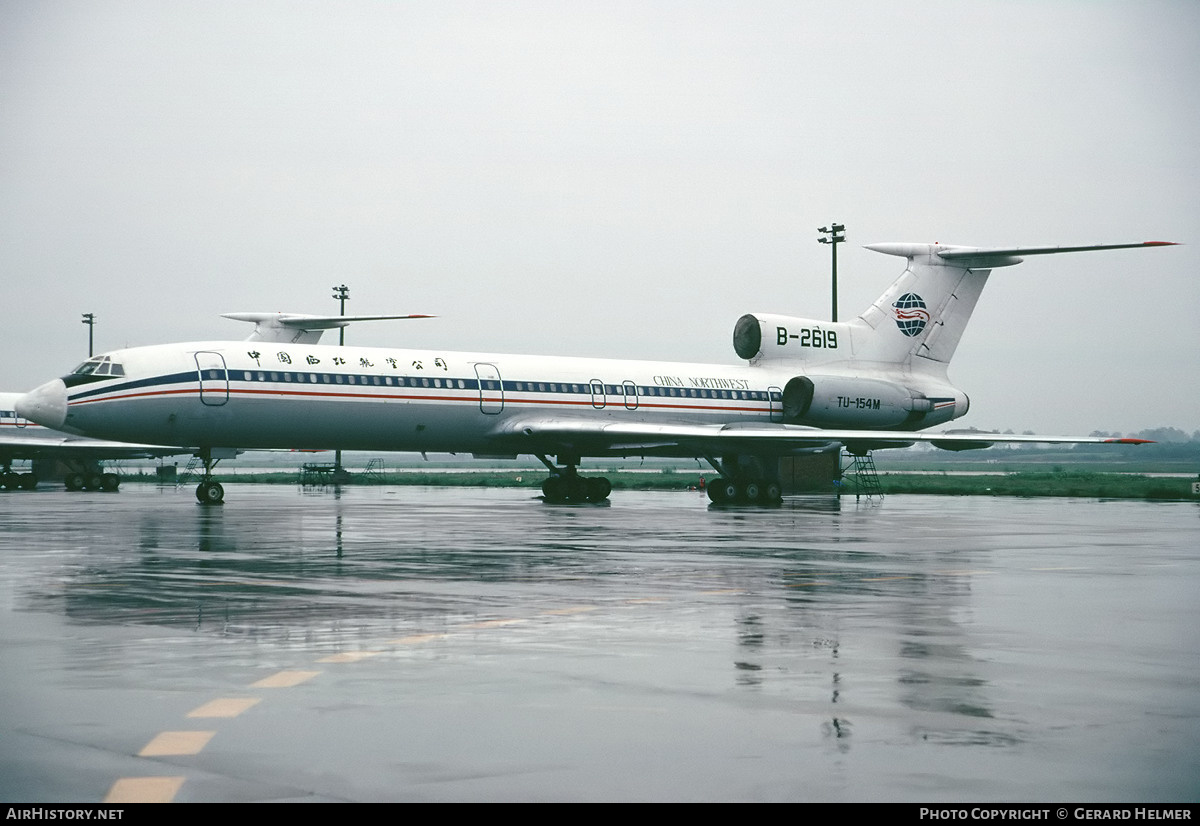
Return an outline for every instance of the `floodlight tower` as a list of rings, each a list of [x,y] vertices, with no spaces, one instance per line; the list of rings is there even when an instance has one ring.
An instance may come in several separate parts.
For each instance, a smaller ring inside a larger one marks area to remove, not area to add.
[[[339,315],[344,317],[345,303],[349,298],[349,288],[343,284],[332,288],[334,292],[333,298],[339,301]],[[335,463],[334,476],[335,480],[340,479],[343,470],[342,465],[342,451],[338,448],[335,452]],[[345,326],[339,327],[339,346],[344,346],[344,340]]]
[[[345,284],[333,287],[334,293],[333,298],[339,301],[339,316],[345,316],[345,303],[349,298],[349,289]],[[345,328],[344,326],[339,329],[339,346],[344,346],[344,334]]]
[[[818,238],[819,243],[831,245],[832,253],[832,277],[831,320],[835,322],[838,320],[837,283],[837,259],[836,246],[846,240],[844,235],[845,225],[833,223],[826,227],[822,227],[817,230],[824,235]]]
[[[84,313],[82,316],[82,323],[89,327],[89,331],[88,335],[89,339],[88,354],[89,358],[91,358],[93,354],[93,336],[95,320],[95,317],[93,313]]]

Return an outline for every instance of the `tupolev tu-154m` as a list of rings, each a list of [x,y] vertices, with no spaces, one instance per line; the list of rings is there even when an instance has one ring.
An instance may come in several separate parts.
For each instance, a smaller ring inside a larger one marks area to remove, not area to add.
[[[225,493],[211,469],[236,449],[279,448],[460,452],[495,458],[534,454],[551,471],[542,488],[546,501],[601,501],[612,489],[604,477],[581,477],[576,470],[584,457],[635,456],[691,457],[705,459],[721,474],[707,488],[714,503],[776,503],[782,495],[777,470],[780,456],[845,447],[852,454],[925,442],[950,450],[981,449],[998,442],[1137,443],[1136,439],[926,432],[967,413],[969,397],[949,381],[946,370],[991,270],[1020,263],[1024,256],[1172,245],[1172,241],[1128,244],[995,249],[929,244],[887,243],[866,248],[907,259],[905,272],[859,317],[842,323],[754,312],[737,319],[732,346],[742,363],[731,365],[319,345],[321,332],[353,321],[415,316],[314,316],[280,313],[237,313],[226,316],[257,325],[247,340],[178,343],[122,349],[91,358],[69,374],[26,393],[15,406],[21,416],[57,430],[106,439],[197,446],[206,470],[196,493],[201,503],[220,503]]]

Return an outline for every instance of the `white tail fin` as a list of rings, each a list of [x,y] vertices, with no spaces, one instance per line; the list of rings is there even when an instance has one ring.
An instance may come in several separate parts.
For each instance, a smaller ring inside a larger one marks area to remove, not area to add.
[[[928,244],[893,243],[869,245],[867,249],[908,258],[907,270],[857,319],[840,323],[767,314],[743,315],[734,330],[734,346],[738,355],[755,363],[780,360],[795,363],[800,369],[819,367],[834,371],[893,370],[897,367],[943,377],[992,269],[1021,263],[1023,256],[1069,252],[1173,245],[1173,242],[1145,242],[1128,244],[994,249]]]
[[[905,364],[920,370],[922,365],[944,369],[953,355],[990,273],[990,267],[974,267],[940,257],[939,252],[964,249],[931,245],[905,244],[881,244],[866,247],[875,251],[908,257],[908,265],[905,271],[873,305],[854,322],[854,355],[857,360],[889,364]],[[1004,266],[1017,261],[992,262],[991,266]]]
[[[992,268],[1021,264],[1023,256],[1070,252],[1171,245],[1173,242],[1144,242],[1131,244],[990,249],[929,244],[870,244],[867,249],[908,258],[908,266],[905,272],[858,320],[871,330],[855,336],[855,358],[863,360],[906,364],[916,370],[937,365],[942,372],[953,356]]]

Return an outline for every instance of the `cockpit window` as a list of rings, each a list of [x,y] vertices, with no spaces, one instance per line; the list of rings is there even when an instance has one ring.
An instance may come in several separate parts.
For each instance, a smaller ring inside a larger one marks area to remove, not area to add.
[[[82,363],[72,371],[72,375],[81,376],[115,376],[120,377],[125,375],[122,364],[112,362],[111,355],[93,357]]]

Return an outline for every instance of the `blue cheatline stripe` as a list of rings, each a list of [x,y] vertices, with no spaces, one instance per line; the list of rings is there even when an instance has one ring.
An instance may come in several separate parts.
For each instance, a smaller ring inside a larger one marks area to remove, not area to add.
[[[307,371],[251,370],[232,369],[227,371],[231,392],[248,383],[310,385],[326,388],[411,388],[423,390],[446,390],[479,391],[481,382],[477,378],[431,377],[402,375],[390,376],[341,373],[315,373]],[[669,388],[604,384],[604,394],[592,391],[591,383],[576,382],[502,381],[484,380],[484,391],[501,389],[505,392],[582,396],[589,400],[595,396],[603,395],[614,405],[627,396],[653,401],[702,399],[718,401],[768,402],[772,396],[766,391],[751,391],[684,388]],[[78,392],[70,396],[70,401],[77,402],[131,391],[177,384],[198,385],[198,376],[195,370],[132,380],[125,380]],[[204,370],[206,380],[219,381],[224,379],[220,370]],[[627,393],[631,387],[637,393]]]

